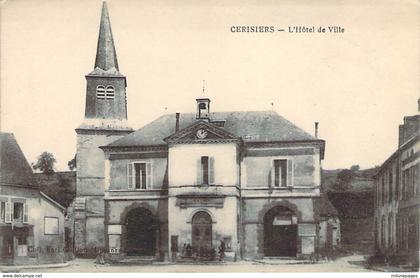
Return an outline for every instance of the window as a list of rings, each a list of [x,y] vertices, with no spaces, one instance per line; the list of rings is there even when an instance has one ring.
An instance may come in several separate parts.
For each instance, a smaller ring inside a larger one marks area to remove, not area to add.
[[[107,86],[106,91],[105,98],[108,99],[114,99],[115,94],[114,90],[115,91],[113,86]]]
[[[128,164],[128,184],[130,189],[146,189],[151,187],[152,179],[152,172],[151,163],[141,162],[136,162]]]
[[[381,221],[381,248],[384,248],[385,246],[385,220],[384,216],[382,216]]]
[[[6,217],[5,219],[6,213],[6,202],[2,201],[0,203],[0,222],[4,223],[5,221],[6,223]]]
[[[14,204],[13,202],[13,220],[16,222],[23,222],[23,218],[24,208],[23,209],[24,204],[23,203],[19,203],[15,202]]]
[[[209,174],[208,176],[209,168],[209,160],[207,156],[203,156],[202,158],[201,156],[201,161],[202,175],[203,173],[202,178],[203,184],[209,184]]]
[[[403,177],[402,196],[403,194],[402,199],[405,200],[408,198],[409,186],[409,171],[408,169],[403,171]]]
[[[27,236],[25,234],[21,234],[17,236],[18,244],[19,245],[26,245],[27,243]]]
[[[101,85],[98,85],[96,89],[97,98],[100,99],[114,99],[115,95],[115,90],[113,86],[107,86],[105,90],[105,86]]]
[[[214,184],[214,158],[212,157],[206,156],[202,156],[197,162],[197,185],[209,185]]]
[[[389,215],[388,218],[388,247],[391,248],[393,247],[393,220],[392,215]]]
[[[382,192],[381,197],[381,202],[383,206],[385,203],[385,179],[383,175],[381,179],[382,184],[381,188]]]
[[[292,184],[293,168],[293,164],[292,160],[282,159],[277,159],[273,161],[272,178],[272,183],[274,187],[284,187],[291,186]]]
[[[58,235],[59,233],[59,219],[56,217],[44,217],[44,234],[49,235]]]
[[[105,87],[103,86],[97,86],[96,92],[97,94],[97,98],[100,99],[104,99],[105,97]]]
[[[274,160],[274,185],[275,187],[279,187],[279,186],[283,187],[287,186],[287,160]]]
[[[393,189],[392,187],[393,177],[392,172],[389,173],[389,177],[388,182],[389,182],[388,195],[389,193],[388,198],[388,202],[392,202]]]

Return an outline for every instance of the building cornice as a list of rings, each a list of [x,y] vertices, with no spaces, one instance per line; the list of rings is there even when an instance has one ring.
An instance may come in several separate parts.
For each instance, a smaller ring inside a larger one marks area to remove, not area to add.
[[[102,146],[98,147],[100,148],[104,151],[110,153],[122,153],[127,152],[125,153],[142,152],[159,152],[166,151],[167,153],[168,147],[166,144],[157,144],[155,145],[151,145],[131,146]]]
[[[133,132],[133,130],[131,129],[122,129],[117,127],[113,128],[105,128],[97,127],[99,128],[90,127],[88,128],[76,128],[75,130],[77,134],[94,135],[123,135],[128,134]]]

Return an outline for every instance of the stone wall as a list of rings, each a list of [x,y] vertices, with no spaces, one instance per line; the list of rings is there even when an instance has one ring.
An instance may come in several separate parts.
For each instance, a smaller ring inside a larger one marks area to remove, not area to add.
[[[78,134],[77,139],[77,185],[75,205],[75,250],[76,254],[81,255],[94,256],[105,248],[104,232],[104,223],[105,211],[103,198],[105,187],[104,180],[105,172],[104,174],[105,157],[104,152],[98,147],[106,145],[120,138],[126,133],[117,131],[89,130],[77,130]]]
[[[293,211],[294,215],[297,216],[298,231],[297,248],[297,256],[308,256],[315,252],[317,234],[317,217],[314,213],[313,200],[312,198],[279,198],[275,199],[261,198],[242,199],[242,211],[243,237],[243,248],[242,252],[244,258],[262,258],[264,255],[264,216],[269,210],[277,206],[285,207]]]
[[[152,175],[152,183],[149,189],[159,189],[166,186],[168,181],[167,172],[167,158],[147,158],[145,159],[128,159],[110,160],[110,189],[128,189],[128,185],[127,168],[129,163],[136,162],[144,162],[151,163]]]

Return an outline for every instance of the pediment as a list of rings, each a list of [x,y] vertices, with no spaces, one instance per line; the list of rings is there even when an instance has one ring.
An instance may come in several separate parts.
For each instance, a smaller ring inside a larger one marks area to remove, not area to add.
[[[235,141],[240,140],[240,138],[225,130],[224,129],[206,121],[198,121],[187,127],[176,132],[168,137],[164,139],[167,143],[199,143],[214,142],[221,141],[219,142],[228,141]]]

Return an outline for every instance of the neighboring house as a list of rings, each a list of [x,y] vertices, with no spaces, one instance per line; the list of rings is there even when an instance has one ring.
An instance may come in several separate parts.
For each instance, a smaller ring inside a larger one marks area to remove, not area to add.
[[[399,141],[398,148],[382,165],[376,177],[375,206],[375,227],[376,251],[386,255],[394,255],[405,256],[409,262],[418,263],[419,258],[420,198],[420,117],[418,113],[417,115],[404,117],[404,124],[399,126]],[[420,110],[420,98],[419,100],[419,112]]]
[[[76,194],[76,171],[62,171],[64,172],[42,173],[35,173],[35,177],[40,187],[41,191],[48,195],[55,201],[65,208],[65,218],[64,222],[65,236],[65,250],[68,255],[68,258],[72,258],[74,249],[74,201]]]
[[[321,162],[324,157],[325,142],[305,132],[273,111],[215,112],[210,111],[210,99],[205,97],[196,99],[196,113],[164,115],[135,132],[127,126],[126,79],[119,71],[106,4],[103,4],[99,38],[94,70],[86,76],[87,83],[85,120],[77,129],[77,194],[75,202],[75,244],[79,255],[93,254],[103,251],[125,255],[151,256],[157,259],[174,259],[171,255],[184,256],[212,254],[212,249],[218,249],[223,242],[228,256],[239,258],[284,257],[308,257],[315,253],[319,244],[319,223],[327,220],[326,229],[333,229],[337,225],[328,220],[328,210],[318,209],[326,206],[320,195],[321,177]],[[332,239],[339,236],[331,233]]]
[[[13,134],[7,133],[0,133],[0,262],[3,264],[27,264],[60,263],[64,261],[64,208],[40,190],[40,188],[35,179],[31,168],[24,156]]]
[[[340,220],[336,209],[330,201],[326,193],[321,193],[319,217],[320,217],[319,230],[319,243],[318,247],[321,253],[326,254],[331,251],[338,249],[341,245],[341,231]]]

